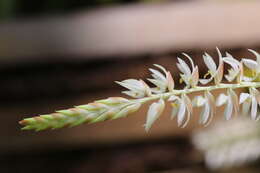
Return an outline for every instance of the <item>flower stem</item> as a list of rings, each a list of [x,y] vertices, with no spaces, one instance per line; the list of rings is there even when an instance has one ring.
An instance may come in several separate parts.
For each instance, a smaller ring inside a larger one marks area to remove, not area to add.
[[[228,84],[220,83],[219,85],[207,86],[199,86],[192,88],[180,90],[174,90],[171,92],[167,92],[165,93],[152,95],[152,96],[139,99],[137,99],[135,100],[143,104],[144,103],[145,103],[148,101],[155,100],[160,98],[167,99],[171,96],[174,95],[189,94],[194,92],[205,91],[210,91],[220,89],[229,89],[246,88],[253,87],[257,88],[260,87],[260,82],[240,82],[242,83],[232,84]]]

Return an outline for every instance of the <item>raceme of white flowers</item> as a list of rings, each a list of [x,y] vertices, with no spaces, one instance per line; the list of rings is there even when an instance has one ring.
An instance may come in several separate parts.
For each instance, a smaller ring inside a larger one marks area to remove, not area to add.
[[[142,103],[152,100],[160,100],[151,104],[147,113],[147,119],[145,125],[145,129],[147,132],[162,113],[165,107],[165,101],[170,101],[172,108],[171,118],[177,118],[178,126],[185,127],[190,119],[193,111],[193,107],[201,107],[201,111],[199,123],[205,125],[209,124],[216,111],[216,106],[225,106],[224,116],[226,120],[231,119],[232,115],[237,115],[241,104],[242,106],[242,113],[246,114],[250,113],[252,119],[256,120],[260,119],[257,114],[260,103],[260,93],[256,88],[260,87],[260,81],[257,80],[260,74],[260,54],[250,49],[248,50],[256,56],[256,61],[249,59],[243,59],[239,61],[230,54],[228,52],[224,57],[217,47],[218,57],[218,66],[214,61],[212,57],[206,52],[203,56],[204,62],[208,69],[208,72],[203,79],[199,79],[199,69],[197,65],[195,65],[191,57],[183,52],[184,58],[188,59],[189,64],[182,59],[178,57],[177,67],[180,71],[180,82],[184,82],[186,86],[181,90],[174,89],[174,81],[171,73],[161,66],[156,64],[154,66],[158,69],[149,69],[153,76],[147,80],[152,83],[153,87],[151,87],[142,80],[128,79],[117,83],[129,90],[122,92]],[[218,89],[226,89],[226,93],[222,93],[215,99],[211,92],[211,91]],[[241,93],[239,98],[234,90],[238,88],[249,88],[249,93]],[[187,94],[198,91],[203,91],[204,95],[197,95],[192,101]],[[207,84],[213,80],[215,84],[211,86],[198,86],[199,82],[202,85]],[[224,63],[231,69],[228,69],[228,74],[224,74]],[[245,68],[250,71],[250,75],[244,75],[244,70]],[[228,82],[234,82],[232,83],[222,83],[223,77],[224,76]]]
[[[22,130],[40,130],[61,128],[66,126],[70,127],[85,123],[92,123],[124,117],[138,110],[144,104],[150,101],[155,101],[150,106],[147,115],[147,119],[144,125],[147,132],[164,111],[167,100],[172,106],[171,119],[176,118],[178,126],[185,127],[191,118],[194,106],[201,108],[199,123],[206,126],[210,123],[216,111],[216,106],[225,106],[224,116],[226,120],[231,119],[232,115],[237,115],[241,104],[243,114],[250,114],[253,120],[259,120],[258,112],[260,101],[260,93],[256,88],[260,87],[260,55],[256,52],[250,49],[249,51],[256,56],[256,61],[249,59],[238,60],[228,53],[223,56],[217,47],[218,59],[218,63],[215,62],[211,56],[206,52],[203,56],[204,62],[208,69],[208,73],[200,80],[199,69],[190,56],[184,53],[182,54],[183,58],[178,57],[177,67],[180,71],[180,81],[186,85],[183,89],[175,89],[175,85],[174,80],[170,72],[160,65],[154,64],[155,68],[148,69],[152,73],[151,78],[147,79],[151,86],[142,80],[128,79],[117,83],[128,90],[122,92],[133,99],[118,97],[112,97],[105,99],[95,101],[87,104],[64,110],[57,111],[54,113],[36,116],[37,117],[26,118],[19,122],[23,126]],[[216,98],[211,94],[212,90],[224,89],[227,90]],[[238,88],[245,88],[250,91],[247,93],[241,93],[239,98],[234,90]],[[202,95],[198,95],[192,99],[188,95],[194,92],[202,92]],[[224,65],[229,66],[228,73],[224,75]],[[215,83],[208,86],[202,86],[211,82]],[[229,82],[223,83],[223,76]]]

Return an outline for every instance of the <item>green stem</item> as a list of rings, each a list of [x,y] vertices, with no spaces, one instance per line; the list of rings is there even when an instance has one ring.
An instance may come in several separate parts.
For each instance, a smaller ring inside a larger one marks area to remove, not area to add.
[[[147,102],[148,101],[155,100],[161,98],[166,99],[173,95],[189,94],[194,92],[205,91],[210,91],[220,89],[229,89],[246,88],[254,87],[256,88],[260,87],[260,82],[240,82],[242,83],[234,84],[228,84],[220,83],[219,85],[209,86],[199,86],[192,88],[180,90],[175,90],[171,92],[168,92],[160,94],[152,95],[152,96],[139,99],[135,99],[139,101],[138,102],[142,103],[142,104]]]

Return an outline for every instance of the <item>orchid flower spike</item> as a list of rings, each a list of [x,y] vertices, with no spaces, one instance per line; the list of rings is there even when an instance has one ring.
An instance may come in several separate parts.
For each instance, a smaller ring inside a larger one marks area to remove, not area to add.
[[[226,120],[230,120],[233,114],[238,114],[239,110],[239,104],[242,104],[242,111],[244,114],[250,112],[251,118],[255,120],[259,120],[258,111],[260,104],[260,92],[256,89],[260,87],[260,56],[257,52],[250,50],[256,57],[256,61],[245,59],[241,61],[236,60],[231,54],[227,53],[223,58],[221,53],[217,47],[219,62],[217,66],[212,57],[208,54],[203,55],[203,59],[209,70],[210,79],[199,79],[199,69],[190,56],[184,53],[183,56],[189,60],[188,64],[183,60],[178,58],[177,68],[181,71],[181,79],[186,86],[181,89],[176,89],[173,78],[170,72],[160,65],[154,64],[157,69],[150,68],[151,76],[148,80],[153,86],[150,87],[144,80],[128,79],[115,82],[128,90],[121,92],[131,98],[115,97],[110,97],[106,99],[98,100],[87,104],[64,110],[60,110],[50,114],[41,115],[34,117],[24,119],[19,123],[24,126],[22,130],[33,130],[38,131],[48,129],[55,129],[65,127],[71,127],[86,123],[95,123],[107,120],[111,120],[124,117],[140,109],[143,104],[153,102],[148,108],[145,126],[145,132],[149,130],[155,122],[162,114],[166,106],[167,101],[171,103],[172,108],[171,119],[176,117],[178,126],[183,127],[187,126],[190,119],[193,113],[193,107],[199,107],[201,110],[199,123],[206,126],[211,122],[216,111],[216,106],[220,106],[225,105],[224,116]],[[224,62],[231,67],[225,77],[228,82],[222,83]],[[239,88],[249,89],[249,93],[241,93],[239,100],[235,90]],[[216,101],[212,91],[220,89],[225,90],[225,93],[221,93]],[[199,83],[206,84],[214,79],[214,84],[207,86],[200,86]],[[196,95],[191,102],[190,95],[194,93],[204,93]]]

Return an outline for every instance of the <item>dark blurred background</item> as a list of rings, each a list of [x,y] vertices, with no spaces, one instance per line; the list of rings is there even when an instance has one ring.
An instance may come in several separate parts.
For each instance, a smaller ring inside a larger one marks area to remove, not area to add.
[[[176,121],[170,121],[170,106],[155,124],[149,133],[145,133],[143,126],[145,120],[147,106],[131,116],[122,119],[64,129],[43,132],[21,131],[18,121],[24,118],[68,108],[111,96],[122,96],[120,87],[113,82],[131,78],[145,79],[150,76],[148,70],[154,63],[163,65],[172,72],[177,83],[179,77],[175,58],[185,52],[192,56],[195,62],[200,68],[200,74],[206,73],[207,69],[203,63],[201,56],[206,51],[217,60],[216,45],[223,52],[228,51],[238,59],[246,57],[253,58],[246,48],[260,50],[260,14],[259,10],[260,5],[259,1],[233,0],[78,0],[47,0],[43,1],[23,0],[0,0],[0,138],[0,172],[14,173],[45,172],[80,173],[92,172],[109,173],[134,173],[151,172],[162,173],[225,172],[259,172],[259,129],[255,122],[248,122],[243,119],[239,119],[226,123],[218,123],[222,118],[222,107],[209,128],[204,128],[198,125],[199,110],[196,110],[189,125],[185,129],[178,128]],[[181,84],[176,84],[177,88],[181,88]]]

